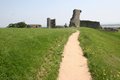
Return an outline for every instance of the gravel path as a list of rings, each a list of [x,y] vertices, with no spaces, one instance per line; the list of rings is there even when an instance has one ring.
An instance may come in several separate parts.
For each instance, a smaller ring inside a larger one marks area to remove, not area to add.
[[[79,33],[81,32],[77,31],[76,32],[72,34],[69,38],[67,43],[64,48],[63,56],[61,64],[60,63],[59,75],[57,80],[92,80],[91,75],[90,75],[87,63],[87,59],[83,56],[83,53],[81,47],[79,45],[79,40],[78,42]]]

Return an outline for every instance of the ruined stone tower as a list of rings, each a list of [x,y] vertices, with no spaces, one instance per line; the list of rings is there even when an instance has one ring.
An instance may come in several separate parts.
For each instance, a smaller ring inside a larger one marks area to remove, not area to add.
[[[70,20],[70,25],[68,26],[73,27],[79,27],[80,25],[80,16],[81,10],[75,9],[74,8],[72,18]]]
[[[51,22],[50,18],[47,18],[47,28],[50,28],[51,26]]]
[[[47,18],[47,28],[55,28],[56,26],[56,19],[53,19]]]

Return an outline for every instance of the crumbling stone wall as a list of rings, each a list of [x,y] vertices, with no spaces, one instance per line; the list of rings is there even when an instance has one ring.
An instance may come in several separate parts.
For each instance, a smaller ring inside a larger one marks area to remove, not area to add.
[[[53,19],[47,18],[47,28],[55,28],[56,26],[56,19]]]
[[[81,20],[80,23],[81,27],[85,27],[96,28],[101,28],[100,23],[101,22],[93,21],[85,20]]]
[[[51,27],[54,28],[56,27],[56,20],[55,19],[51,19]]]
[[[80,25],[80,16],[81,10],[74,9],[73,12],[72,18],[70,20],[70,25],[68,26],[73,27],[71,26],[75,27],[79,27]]]
[[[27,28],[41,28],[43,26],[39,24],[29,24],[28,23]]]
[[[116,28],[109,27],[105,27],[104,29],[103,27],[103,30],[108,31],[114,32],[118,32],[119,30]]]

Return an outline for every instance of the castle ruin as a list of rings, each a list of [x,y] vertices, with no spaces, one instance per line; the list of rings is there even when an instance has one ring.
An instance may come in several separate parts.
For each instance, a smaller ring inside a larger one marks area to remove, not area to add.
[[[53,19],[47,18],[47,28],[55,28],[56,26],[56,19]]]
[[[74,9],[73,12],[72,18],[70,20],[70,25],[68,26],[73,27],[79,27],[80,25],[80,13],[83,11],[76,9]]]
[[[96,21],[84,20],[80,20],[80,14],[82,11],[78,9],[74,9],[73,12],[72,19],[71,17],[69,27],[84,27],[97,28],[95,29],[100,28],[101,28],[100,23],[101,22]],[[64,26],[56,26],[56,19],[53,19],[47,18],[47,28],[64,28],[62,27]],[[65,25],[64,27],[68,27]]]
[[[81,20],[80,22],[80,26],[83,27],[84,27],[97,28],[101,28],[100,23],[101,22],[95,21],[85,20]]]

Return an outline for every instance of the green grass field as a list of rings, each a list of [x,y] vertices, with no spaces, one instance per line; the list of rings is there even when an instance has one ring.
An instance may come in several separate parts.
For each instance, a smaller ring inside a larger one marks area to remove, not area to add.
[[[5,28],[7,29],[0,29],[0,80],[56,80],[58,75],[59,64],[61,60],[61,55],[63,51],[64,45],[66,42],[71,33],[75,32],[75,29],[69,29],[71,28],[65,29],[19,29],[9,28],[11,29]],[[88,58],[88,62],[91,74],[92,74],[93,80],[120,80],[120,31],[118,32],[105,32],[105,31],[82,27],[81,29],[80,27],[80,35],[79,39],[81,44],[80,44],[84,52],[84,55]]]
[[[9,29],[0,29],[0,80],[56,80],[58,74],[59,64],[61,60],[61,57],[62,51],[67,40],[70,34],[76,30],[72,29],[18,29],[11,28]]]
[[[84,52],[84,55],[88,58],[88,62],[91,74],[92,74],[93,80],[120,80],[120,31],[118,32],[107,32],[100,30],[93,29],[89,28],[83,28],[85,27],[81,28],[80,27],[81,34],[79,39],[81,43],[82,44],[80,44]]]

